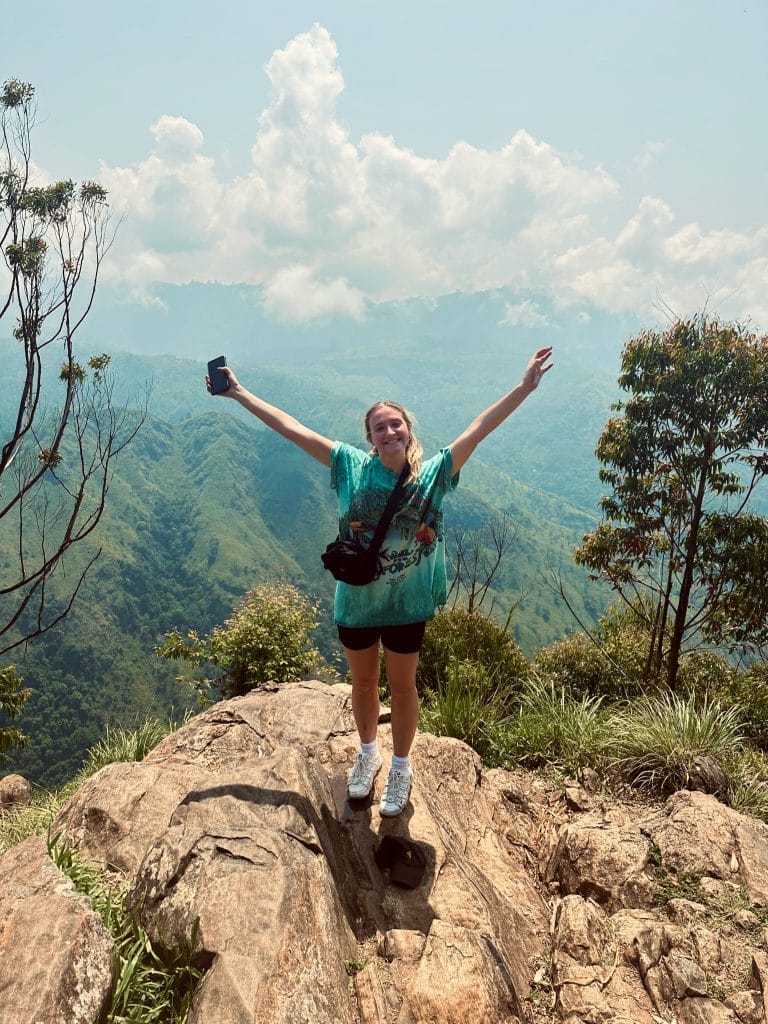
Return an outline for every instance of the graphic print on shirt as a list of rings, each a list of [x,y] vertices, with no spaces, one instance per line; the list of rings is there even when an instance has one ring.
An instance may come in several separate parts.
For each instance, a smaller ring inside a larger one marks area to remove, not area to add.
[[[418,564],[435,550],[443,535],[443,517],[441,509],[427,508],[428,500],[412,486],[406,489],[405,504],[393,517],[380,551],[383,568],[382,576],[401,574],[406,568]],[[383,488],[356,493],[347,512],[339,521],[339,535],[370,541],[386,506],[390,492]]]

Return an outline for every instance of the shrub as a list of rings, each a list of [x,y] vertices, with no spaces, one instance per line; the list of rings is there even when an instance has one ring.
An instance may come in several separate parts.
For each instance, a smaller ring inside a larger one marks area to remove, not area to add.
[[[664,795],[685,786],[699,757],[711,759],[723,770],[737,755],[743,743],[743,735],[736,708],[725,708],[718,702],[706,697],[698,704],[694,695],[684,698],[673,693],[659,696],[648,696],[616,710],[612,716],[613,756],[611,766],[634,785]]]
[[[768,822],[768,783],[763,778],[744,776],[732,780],[729,790],[728,803],[733,809]]]
[[[730,691],[737,673],[732,664],[714,651],[702,650],[693,650],[687,652],[681,657],[676,682],[679,693],[693,693],[700,699],[706,695],[729,706],[735,701],[724,699]]]
[[[768,665],[756,665],[742,673],[733,671],[726,677],[718,681],[716,690],[717,696],[723,705],[735,708],[738,714],[745,734],[750,742],[762,750],[768,750]]]
[[[460,661],[453,659],[445,675],[438,680],[436,690],[427,692],[421,710],[421,729],[439,736],[449,736],[462,740],[472,747],[486,764],[496,765],[500,763],[500,735],[509,710],[509,697],[503,690],[496,686],[486,670],[482,666],[469,661]]]
[[[756,817],[768,822],[768,759],[762,751],[749,744],[738,749],[733,757],[728,759],[726,769],[729,784],[727,797],[729,805],[740,812]]]
[[[552,767],[578,775],[585,766],[597,768],[603,763],[609,740],[608,717],[602,707],[602,698],[585,695],[576,698],[561,687],[557,688],[552,682],[537,677],[523,695],[517,715],[507,723],[504,754],[507,761],[529,768]]]
[[[49,842],[49,853],[54,862],[72,881],[76,889],[88,898],[94,910],[99,913],[115,942],[114,961],[114,982],[110,1006],[106,1016],[108,1024],[140,1020],[143,1024],[185,1024],[196,991],[203,977],[203,971],[192,963],[200,923],[196,921],[188,941],[171,949],[165,949],[151,939],[139,922],[136,912],[127,906],[126,889],[116,889],[107,885],[98,870],[82,861],[75,851],[55,838]]]
[[[28,746],[28,738],[18,729],[8,723],[20,714],[32,691],[28,689],[22,689],[23,679],[17,675],[15,667],[11,665],[0,668],[0,766],[7,760],[6,755],[8,751],[18,747]]]
[[[83,767],[75,778],[78,783],[83,781],[108,764],[119,762],[141,761],[167,734],[177,727],[172,721],[164,721],[150,716],[134,729],[106,726],[104,737],[90,749]]]
[[[477,611],[471,613],[461,608],[443,609],[427,625],[417,673],[417,683],[420,691],[429,690],[436,691],[441,680],[447,680],[453,662],[470,662],[484,670],[494,679],[502,682],[507,691],[519,690],[529,675],[530,668],[526,658],[507,629],[492,618]]]
[[[638,617],[629,612],[611,609],[602,617],[594,640],[582,634],[575,634],[564,638],[539,652],[534,663],[535,670],[557,687],[564,688],[574,696],[602,696],[613,699],[642,694],[645,685],[644,676],[650,638]]]
[[[196,666],[206,665],[221,670],[212,680],[206,673],[193,677],[181,676],[179,680],[192,681],[205,697],[214,685],[224,698],[240,695],[268,680],[280,683],[303,678],[319,666],[321,658],[309,635],[317,625],[317,605],[311,602],[294,586],[284,581],[261,583],[247,593],[223,626],[217,626],[210,635],[201,638],[195,630],[188,631],[185,639],[177,630],[167,633],[164,643],[155,649],[162,658],[185,660]]]

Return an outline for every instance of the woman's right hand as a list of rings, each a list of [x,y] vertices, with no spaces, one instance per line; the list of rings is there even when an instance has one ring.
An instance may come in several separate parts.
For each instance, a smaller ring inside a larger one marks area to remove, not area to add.
[[[217,393],[216,397],[227,397],[232,398],[236,397],[236,393],[240,387],[239,381],[231,367],[225,366],[220,369],[227,377],[229,381],[229,387],[226,391]],[[205,379],[206,388],[209,394],[211,394],[211,383],[210,376],[206,374]]]

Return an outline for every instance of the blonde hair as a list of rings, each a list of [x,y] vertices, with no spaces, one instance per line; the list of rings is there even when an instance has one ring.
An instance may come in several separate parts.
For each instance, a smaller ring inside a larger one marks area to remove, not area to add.
[[[370,419],[374,412],[381,408],[392,408],[401,415],[409,431],[409,439],[405,453],[405,458],[410,470],[407,482],[415,481],[418,477],[423,453],[423,448],[413,431],[414,418],[403,406],[396,402],[381,399],[368,409],[364,418],[364,430],[367,441],[373,445],[370,427]],[[378,456],[378,452],[374,445],[369,454]]]

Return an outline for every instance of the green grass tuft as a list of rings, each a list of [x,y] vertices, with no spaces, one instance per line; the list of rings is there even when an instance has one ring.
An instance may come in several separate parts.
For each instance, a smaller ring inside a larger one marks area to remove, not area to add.
[[[71,879],[77,890],[87,896],[93,908],[101,917],[114,940],[114,982],[111,1005],[106,1017],[106,1024],[185,1024],[193,998],[204,972],[193,964],[193,956],[197,940],[197,921],[188,942],[169,950],[154,943],[138,921],[135,913],[126,907],[126,888],[116,889],[108,886],[97,869],[85,863],[72,848],[55,838],[49,842],[49,853],[61,871]]]
[[[673,694],[640,698],[618,709],[612,714],[613,754],[611,767],[634,785],[661,794],[666,794],[685,787],[698,756],[708,756],[722,767],[735,758],[744,743],[737,708],[723,708],[718,702],[706,698],[698,704],[693,695],[683,698]]]

